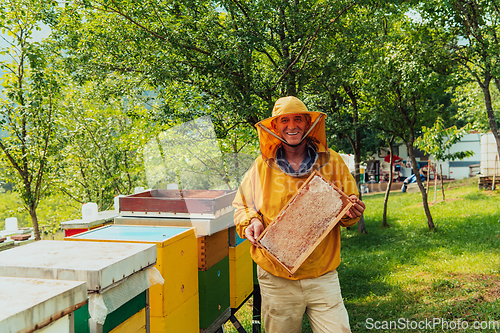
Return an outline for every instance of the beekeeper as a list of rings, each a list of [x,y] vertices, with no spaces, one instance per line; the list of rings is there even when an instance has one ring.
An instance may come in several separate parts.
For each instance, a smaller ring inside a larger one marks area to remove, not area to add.
[[[313,332],[350,332],[348,315],[342,299],[338,276],[336,269],[340,262],[340,226],[346,227],[354,225],[359,219],[366,206],[359,200],[356,183],[340,155],[327,147],[325,128],[325,113],[309,111],[301,100],[291,95],[277,100],[272,111],[272,117],[263,120],[256,124],[260,141],[261,153],[245,176],[233,203],[235,210],[234,218],[238,234],[252,243],[251,256],[258,266],[257,271],[262,299],[262,320],[267,333],[288,333],[301,332],[303,313],[308,316]],[[356,202],[353,206],[303,263],[293,276],[273,258],[257,245],[255,241],[293,196],[314,170],[318,171]]]

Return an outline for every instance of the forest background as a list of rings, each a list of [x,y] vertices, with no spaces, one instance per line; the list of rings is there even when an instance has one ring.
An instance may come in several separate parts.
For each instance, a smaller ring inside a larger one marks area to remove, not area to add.
[[[406,1],[257,1],[229,0],[225,1],[95,0],[58,1],[8,0],[0,4],[2,91],[0,95],[1,156],[0,177],[4,191],[14,191],[17,199],[8,198],[18,207],[5,209],[0,218],[21,214],[21,225],[33,225],[37,236],[40,225],[57,226],[63,219],[78,215],[82,202],[96,202],[101,210],[112,209],[114,196],[133,193],[135,187],[164,186],[175,181],[183,188],[237,188],[242,175],[259,151],[254,124],[270,115],[275,99],[292,94],[303,100],[309,109],[325,112],[328,143],[335,151],[355,154],[356,178],[359,183],[359,163],[382,146],[395,139],[406,144],[415,166],[413,147],[423,128],[431,128],[437,120],[445,127],[472,128],[481,132],[493,131],[500,152],[498,127],[500,83],[499,57],[500,1],[460,0]],[[153,182],[148,167],[158,156],[151,155],[154,147],[169,147],[158,152],[161,158],[170,155],[164,178]],[[198,132],[199,141],[189,146],[193,131],[184,127],[183,132],[170,130],[197,119],[205,119],[202,127],[214,130]],[[429,229],[434,228],[425,193],[419,181]],[[40,205],[54,206],[51,214],[37,215]],[[32,38],[41,28],[51,31],[44,39]],[[212,152],[205,156],[189,148],[205,146]]]

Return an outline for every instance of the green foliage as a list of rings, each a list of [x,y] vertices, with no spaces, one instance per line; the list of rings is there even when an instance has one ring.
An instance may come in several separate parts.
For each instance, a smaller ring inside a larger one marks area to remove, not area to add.
[[[136,186],[146,186],[142,155],[142,148],[146,143],[161,127],[154,128],[150,122],[151,117],[142,97],[138,92],[115,87],[115,83],[123,84],[123,78],[117,76],[116,81],[111,79],[98,85],[93,83],[89,83],[83,86],[68,86],[65,91],[64,110],[64,117],[60,120],[59,124],[65,131],[67,135],[59,137],[61,168],[56,172],[60,180],[55,186],[78,203],[93,202],[97,203],[100,211],[112,208],[114,195],[123,194],[131,194]],[[113,93],[117,89],[119,94]]]
[[[320,40],[323,54],[310,64],[311,70],[308,79],[304,83],[304,99],[308,105],[327,114],[326,125],[327,137],[329,146],[337,150],[364,156],[372,155],[377,149],[381,140],[377,140],[368,126],[369,116],[366,111],[366,99],[364,90],[369,80],[367,76],[372,58],[377,56],[377,50],[383,43],[383,32],[385,21],[385,12],[376,7],[364,6],[357,6],[340,17],[336,26],[330,31],[327,38]]]
[[[243,175],[248,169],[257,155],[255,140],[245,129],[232,129],[221,139],[217,139],[211,117],[201,117],[196,119],[173,127],[151,139],[144,148],[144,160],[148,186],[152,188],[168,188],[168,184],[176,184],[181,189],[224,189],[228,190],[237,188]]]
[[[493,106],[492,96],[490,87],[492,83],[500,93],[500,43],[497,37],[500,30],[500,2],[496,0],[474,0],[470,1],[458,0],[448,1],[430,1],[422,4],[422,12],[428,20],[446,28],[451,38],[445,47],[449,50],[450,57],[460,65],[468,78],[477,83],[483,94],[485,109],[490,129],[493,133],[497,141],[497,149],[500,154],[500,143],[497,118]]]
[[[379,128],[389,135],[394,135],[400,138],[405,142],[413,144],[413,139],[423,125],[432,124],[438,115],[444,111],[444,105],[440,103],[448,85],[452,83],[448,74],[450,64],[441,54],[443,50],[438,40],[433,40],[433,35],[440,32],[435,31],[433,27],[422,25],[417,31],[411,23],[404,20],[393,21],[394,26],[383,47],[379,50],[380,56],[375,59],[373,70],[370,74],[371,79],[366,89],[370,112],[372,126]]]
[[[158,89],[159,97],[167,101],[172,81],[179,86],[187,86],[204,100],[204,104],[217,114],[234,123],[246,122],[251,125],[268,115],[274,101],[284,95],[297,95],[309,78],[309,60],[319,56],[323,51],[320,41],[326,38],[332,26],[336,26],[336,19],[355,4],[346,1],[328,2],[311,0],[305,1],[218,2],[202,1],[150,1],[139,7],[134,1],[125,0],[102,3],[98,1],[76,1],[63,9],[59,26],[61,41],[68,51],[68,66],[78,78],[102,78],[113,72],[130,73]],[[172,105],[166,104],[167,111],[173,110]]]
[[[471,123],[473,129],[485,133],[489,131],[490,127],[487,114],[485,111],[485,104],[484,93],[477,84],[473,82],[469,82],[454,88],[454,102],[458,107],[458,111],[455,117],[459,120],[463,122]],[[491,92],[492,106],[495,112],[495,118],[500,120],[500,93],[497,89],[493,89],[493,84],[491,84]],[[497,119],[497,124],[500,125],[500,124]]]
[[[448,152],[451,147],[456,143],[460,141],[462,137],[470,131],[472,125],[469,124],[461,128],[454,126],[447,128],[445,128],[443,121],[439,116],[433,126],[430,128],[424,126],[422,129],[422,135],[415,142],[416,146],[417,146],[428,154],[432,154],[438,161],[447,161],[445,160],[453,161],[457,159],[461,160],[473,155],[473,151],[462,151],[451,153]]]
[[[62,82],[62,75],[55,66],[56,61],[53,56],[56,50],[48,43],[32,41],[32,36],[35,30],[39,29],[40,20],[45,19],[49,16],[52,6],[56,2],[14,0],[2,3],[0,7],[0,26],[7,34],[9,38],[5,38],[7,45],[0,50],[4,54],[9,54],[10,60],[1,62],[3,94],[0,98],[0,126],[3,136],[0,140],[0,148],[2,152],[4,179],[14,182],[26,209],[30,213],[37,238],[39,238],[36,211],[39,202],[48,192],[48,185],[51,180],[55,166],[54,156],[57,151],[54,138],[58,129],[55,125],[59,109],[58,104]]]

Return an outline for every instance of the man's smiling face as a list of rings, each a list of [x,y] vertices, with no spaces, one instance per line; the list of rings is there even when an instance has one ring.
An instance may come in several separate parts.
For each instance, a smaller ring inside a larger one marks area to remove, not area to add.
[[[279,135],[291,145],[295,145],[299,143],[306,131],[309,124],[307,119],[305,115],[301,114],[289,114],[278,117],[276,121],[275,128]]]

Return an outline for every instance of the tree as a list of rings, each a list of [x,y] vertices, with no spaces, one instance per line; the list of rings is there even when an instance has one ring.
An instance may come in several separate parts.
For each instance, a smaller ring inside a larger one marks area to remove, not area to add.
[[[389,163],[390,166],[389,179],[386,190],[384,198],[383,216],[382,221],[382,227],[389,227],[389,225],[387,221],[387,209],[388,201],[392,184],[393,180],[393,166],[394,156],[393,149],[394,135],[393,135],[389,138],[388,142],[389,148],[389,154],[390,158]]]
[[[0,148],[9,163],[8,175],[12,177],[26,209],[30,214],[36,239],[41,239],[38,225],[37,208],[40,201],[47,193],[57,151],[54,138],[57,127],[56,123],[59,111],[59,101],[61,82],[61,75],[54,66],[53,50],[40,43],[31,40],[33,32],[39,28],[40,23],[56,2],[12,0],[0,3],[0,28],[9,36],[3,40],[8,44],[0,51],[4,55],[8,55],[11,59],[0,62],[0,67],[3,72],[3,95],[0,99],[0,125],[4,135],[0,140]]]
[[[146,182],[141,151],[148,140],[161,130],[162,126],[156,126],[144,102],[145,98],[136,90],[131,90],[120,85],[125,81],[118,77],[99,84],[89,83],[82,86],[69,85],[64,91],[64,100],[62,104],[64,116],[59,125],[65,130],[66,135],[58,137],[61,149],[61,167],[58,172],[59,180],[57,188],[78,203],[94,202],[98,204],[99,210],[106,210],[113,206],[114,196],[121,194],[131,194],[136,186],[145,186]],[[121,87],[113,87],[118,83]],[[119,95],[114,94],[119,90]]]
[[[466,123],[470,123],[473,129],[485,133],[489,131],[490,127],[488,117],[484,111],[485,107],[484,95],[482,90],[476,82],[465,82],[465,83],[453,88],[453,93],[454,97],[453,102],[458,106],[458,111],[455,116],[459,121],[458,126],[460,127]],[[495,111],[495,118],[500,120],[500,91],[493,89],[491,90],[492,102],[492,106]]]
[[[446,129],[442,118],[438,117],[433,126],[430,128],[424,126],[422,129],[422,135],[418,137],[415,143],[422,150],[429,154],[433,155],[437,161],[444,161],[446,160],[453,161],[457,159],[461,160],[473,155],[473,151],[461,151],[453,153],[449,153],[449,149],[456,143],[460,141],[462,137],[468,133],[472,125],[469,124],[461,128],[454,126],[447,128]],[[444,188],[441,183],[441,188],[443,197],[443,201],[445,199]]]
[[[453,51],[453,57],[465,70],[471,79],[477,83],[482,90],[489,126],[496,140],[498,153],[500,157],[500,136],[498,128],[498,124],[493,106],[490,87],[493,82],[500,93],[500,42],[498,36],[500,29],[500,0],[448,0],[426,2],[421,5],[422,13],[426,19],[433,21],[446,27],[455,38],[452,42],[448,42],[447,48]],[[465,39],[462,43],[458,43],[461,39]]]
[[[367,91],[370,100],[371,108],[370,116],[375,126],[387,133],[400,138],[407,145],[414,175],[420,174],[414,151],[414,143],[421,126],[432,122],[439,114],[441,107],[439,101],[449,83],[450,64],[443,61],[442,52],[443,48],[434,37],[437,32],[433,27],[422,24],[415,26],[409,22],[402,21],[391,33],[384,47],[380,49],[381,55],[376,60]],[[417,181],[422,197],[423,205],[429,229],[434,229],[434,225],[427,201],[427,194],[418,175]]]
[[[73,65],[74,74],[80,77],[102,77],[113,72],[129,73],[142,78],[164,99],[165,87],[172,82],[192,87],[195,92],[201,95],[210,109],[225,116],[226,122],[234,120],[235,124],[244,121],[251,126],[269,115],[275,100],[285,95],[300,96],[311,59],[315,59],[320,50],[318,40],[325,38],[329,29],[336,24],[337,19],[353,6],[354,2],[292,1],[274,1],[244,2],[236,0],[227,0],[216,3],[209,1],[150,1],[138,6],[136,2],[128,0],[106,2],[94,1],[77,1],[65,7],[59,27],[59,33],[68,52],[68,58],[78,66]]]
[[[320,110],[327,114],[326,125],[330,145],[334,144],[337,148],[354,154],[355,164],[354,176],[359,188],[360,182],[360,165],[362,157],[376,150],[381,140],[376,139],[369,128],[363,111],[365,107],[364,90],[367,79],[366,75],[367,71],[366,64],[376,48],[380,46],[382,33],[384,25],[384,16],[378,7],[357,6],[339,18],[339,24],[332,28],[328,39],[320,40],[324,55],[318,58],[311,66],[313,70],[305,88],[308,94],[308,99]],[[366,233],[364,220],[362,216],[358,224],[358,232]],[[360,190],[360,199],[363,194]]]

